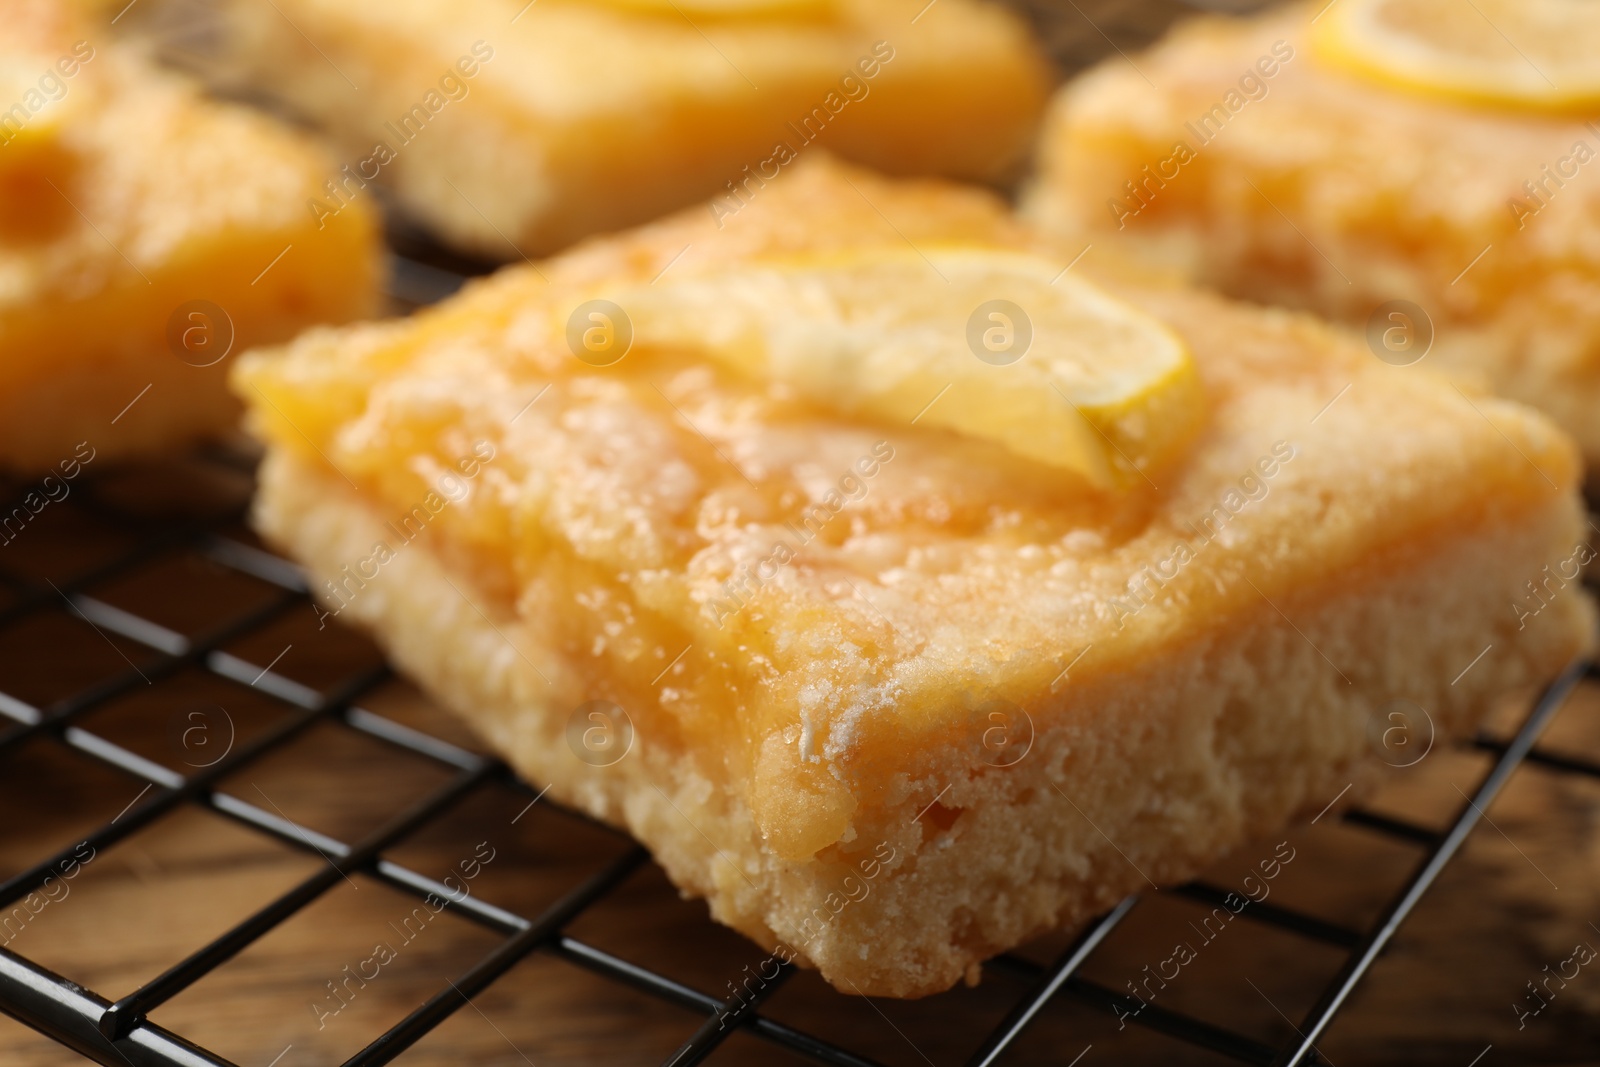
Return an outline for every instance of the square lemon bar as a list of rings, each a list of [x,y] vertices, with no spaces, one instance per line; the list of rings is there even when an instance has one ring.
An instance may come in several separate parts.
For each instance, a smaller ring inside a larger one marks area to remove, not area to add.
[[[822,148],[888,171],[994,181],[1015,176],[1031,147],[1052,79],[1022,20],[988,0],[508,0],[275,0],[228,0],[212,5],[165,0],[165,37],[199,63],[216,85],[269,98],[329,131],[347,165],[312,208],[320,218],[387,186],[404,212],[465,252],[503,261],[556,251],[582,236],[638,224],[698,201],[718,219],[739,211],[800,156]]]
[[[233,429],[241,408],[226,386],[227,355],[255,344],[285,341],[311,323],[349,321],[376,311],[379,252],[372,213],[357,209],[320,231],[303,209],[333,166],[306,138],[244,109],[207,101],[198,89],[104,39],[70,5],[34,0],[0,0],[5,36],[0,39],[0,465],[26,472],[72,467],[79,460],[170,448]]]
[[[1423,0],[1317,0],[1246,19],[1207,17],[1185,24],[1147,53],[1109,61],[1064,87],[1052,105],[1041,147],[1041,170],[1024,210],[1038,225],[1176,269],[1231,296],[1310,310],[1365,332],[1372,350],[1397,363],[1419,361],[1543,409],[1577,438],[1588,462],[1600,460],[1600,170],[1600,65],[1600,8],[1551,0],[1486,0],[1478,4]]]
[[[1319,809],[1382,766],[1381,727],[1398,701],[1431,739],[1470,729],[1500,692],[1548,677],[1588,642],[1592,607],[1575,585],[1549,594],[1538,612],[1513,607],[1583,540],[1575,446],[1538,413],[1383,362],[1308,316],[1250,308],[1127,273],[1086,281],[1063,249],[1019,226],[991,194],[931,180],[896,182],[819,157],[802,163],[723,229],[699,209],[497,274],[407,321],[312,331],[284,349],[250,354],[233,378],[268,449],[255,516],[260,530],[306,565],[327,616],[372,630],[396,663],[558,799],[627,829],[649,846],[678,886],[781,959],[808,963],[844,992],[910,997],[943,990],[1034,933],[1084,921],[1130,892],[1185,879],[1242,842]]]

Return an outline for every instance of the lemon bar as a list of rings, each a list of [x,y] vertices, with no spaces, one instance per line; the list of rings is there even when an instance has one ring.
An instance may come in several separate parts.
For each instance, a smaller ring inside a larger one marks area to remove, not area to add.
[[[1019,225],[992,194],[932,180],[896,182],[818,156],[721,230],[699,209],[497,274],[405,322],[319,330],[241,361],[233,379],[268,450],[254,519],[263,533],[306,565],[326,618],[372,630],[395,661],[554,797],[627,829],[648,845],[677,885],[780,959],[804,962],[844,992],[910,997],[945,989],[1032,934],[1086,919],[1131,892],[1184,879],[1241,842],[1320,809],[1380,765],[1370,725],[1398,700],[1423,710],[1440,738],[1472,727],[1499,692],[1547,677],[1586,643],[1593,612],[1577,586],[1546,592],[1537,612],[1513,606],[1583,539],[1575,447],[1552,423],[1515,403],[1453,390],[1426,372],[1392,367],[1310,317],[1255,309],[1126,273],[1080,278],[1067,251]]]
[[[376,310],[378,253],[373,215],[362,208],[319,231],[303,210],[333,166],[305,138],[245,110],[206,101],[197,89],[109,43],[73,15],[73,5],[3,0],[6,35],[0,42],[0,465],[33,473],[89,454],[102,457],[169,448],[231,429],[241,409],[225,385],[228,352],[288,339],[309,323],[350,321]]]
[[[1029,149],[1053,79],[1021,20],[988,0],[493,0],[441,4],[425,0],[230,0],[212,5],[166,0],[165,38],[223,89],[266,96],[329,131],[346,164],[311,209],[320,219],[387,186],[405,213],[463,251],[500,261],[557,251],[581,236],[637,224],[701,200],[708,215],[724,220],[767,193],[800,156],[822,148],[892,172],[997,181],[1016,175]]]
[[[1385,360],[1426,364],[1543,409],[1577,438],[1588,462],[1600,460],[1600,184],[1600,75],[1591,58],[1600,34],[1600,12],[1583,5],[1527,0],[1459,4],[1432,0],[1321,0],[1246,19],[1206,17],[1183,26],[1145,54],[1109,61],[1063,88],[1051,108],[1041,149],[1041,170],[1024,209],[1038,225],[1166,266],[1235,297],[1311,310],[1362,331]]]

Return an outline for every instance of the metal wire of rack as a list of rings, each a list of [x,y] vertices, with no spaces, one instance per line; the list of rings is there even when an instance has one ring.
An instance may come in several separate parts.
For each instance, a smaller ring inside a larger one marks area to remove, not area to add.
[[[60,584],[0,565],[0,585],[12,598],[0,611],[0,631],[34,616],[65,612],[147,650],[151,658],[42,707],[7,694],[4,650],[0,647],[0,715],[12,723],[0,731],[0,755],[42,738],[145,782],[149,792],[117,818],[0,882],[0,914],[31,893],[84,846],[105,850],[187,805],[197,805],[294,850],[319,854],[327,865],[114,1003],[9,949],[0,947],[0,1010],[102,1064],[229,1067],[230,1061],[149,1020],[152,1013],[314,902],[343,878],[359,872],[413,898],[441,898],[454,914],[501,938],[496,947],[345,1061],[346,1067],[372,1067],[392,1061],[531,953],[546,953],[704,1018],[666,1062],[676,1067],[699,1063],[740,1030],[818,1064],[871,1067],[874,1059],[770,1017],[760,1009],[795,973],[787,964],[756,996],[724,999],[568,934],[567,927],[650,861],[644,849],[632,846],[540,912],[522,915],[469,896],[458,899],[444,884],[387,856],[467,795],[494,783],[539,796],[501,763],[362,707],[361,701],[392,676],[385,665],[366,669],[324,693],[262,664],[246,660],[226,648],[308,603],[307,585],[297,567],[233,534],[243,510],[195,521],[153,524],[100,497],[92,480],[63,507],[82,509],[97,521],[141,533],[123,553]],[[1600,764],[1540,750],[1535,742],[1581,680],[1600,675],[1587,660],[1571,665],[1542,693],[1510,741],[1479,738],[1472,746],[1493,757],[1493,764],[1443,832],[1360,808],[1342,814],[1345,822],[1416,849],[1417,865],[1371,925],[1360,930],[1277,905],[1261,904],[1244,912],[1251,920],[1342,951],[1346,959],[1282,1048],[1153,1003],[1131,1016],[1136,1024],[1237,1063],[1289,1067],[1319,1062],[1316,1044],[1360,981],[1524,760],[1569,774],[1600,778]],[[222,789],[223,779],[287,746],[318,723],[329,723],[432,762],[450,773],[446,782],[358,840],[342,841]],[[137,686],[161,683],[188,668],[255,691],[284,706],[286,717],[216,763],[189,775],[162,765],[80,725],[84,718]],[[271,598],[198,635],[188,636],[96,597],[90,590],[133,574],[174,549],[187,549],[225,571],[247,576],[274,590]],[[1133,1001],[1080,973],[1104,940],[1127,919],[1140,898],[1130,897],[1086,930],[1055,960],[1045,966],[1011,953],[991,964],[1029,987],[965,1061],[973,1067],[996,1064],[1058,996],[1111,1013],[1131,1014]],[[460,284],[461,277],[439,268],[397,258],[392,291],[405,303],[435,300]],[[248,476],[250,457],[214,449],[196,460]],[[1214,906],[1224,892],[1203,882],[1169,891]]]

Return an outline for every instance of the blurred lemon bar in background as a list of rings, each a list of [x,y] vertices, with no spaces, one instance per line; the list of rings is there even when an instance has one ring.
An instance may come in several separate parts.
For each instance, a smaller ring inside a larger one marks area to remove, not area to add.
[[[1026,201],[1027,214],[1047,228],[1173,268],[1231,295],[1312,310],[1366,332],[1373,353],[1394,364],[1419,361],[1541,407],[1577,437],[1591,463],[1600,458],[1600,127],[1600,5],[1550,0],[1321,0],[1246,19],[1207,17],[1182,26],[1147,53],[1111,59],[1060,90],[1046,123],[1040,173]]]
[[[801,156],[821,148],[891,173],[944,175],[996,183],[1020,174],[1053,80],[1022,19],[989,0],[401,0],[158,0],[132,12],[224,91],[268,97],[331,134],[347,165],[319,198],[318,214],[371,198],[373,183],[391,188],[404,212],[459,249],[498,261],[549,253],[583,236],[636,224],[700,200],[719,219],[743,210]]]
[[[362,207],[319,229],[304,208],[333,166],[304,136],[236,106],[213,103],[177,76],[152,68],[76,17],[72,6],[35,0],[0,0],[0,325],[0,466],[26,473],[55,468],[62,462],[178,447],[234,428],[241,408],[225,387],[227,355],[255,344],[287,340],[312,323],[349,321],[375,312],[380,261],[374,216]]]

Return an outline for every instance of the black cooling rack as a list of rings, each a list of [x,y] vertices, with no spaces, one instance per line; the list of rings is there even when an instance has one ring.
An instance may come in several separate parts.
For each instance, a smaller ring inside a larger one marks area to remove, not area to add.
[[[496,784],[540,795],[498,762],[361,707],[363,699],[391,677],[381,664],[324,693],[227,649],[295,610],[308,611],[306,583],[296,567],[256,546],[238,531],[239,512],[172,524],[122,512],[91,477],[59,507],[82,510],[88,521],[139,532],[125,551],[61,584],[12,569],[0,554],[0,586],[12,595],[0,614],[0,632],[40,615],[65,613],[147,651],[140,662],[46,706],[34,706],[7,693],[8,655],[0,649],[0,755],[28,741],[58,744],[147,784],[148,789],[123,813],[0,883],[0,915],[37,889],[86,845],[101,852],[186,805],[197,805],[297,851],[318,853],[326,862],[306,879],[115,1003],[11,950],[0,947],[0,1010],[102,1064],[227,1067],[231,1062],[150,1021],[147,1016],[305,908],[349,875],[359,873],[415,898],[438,897],[454,914],[500,937],[497,946],[345,1062],[348,1067],[373,1067],[393,1060],[529,954],[547,953],[702,1017],[666,1064],[698,1064],[738,1029],[821,1065],[869,1067],[872,1058],[763,1015],[761,1007],[794,973],[788,966],[754,998],[726,1000],[567,934],[566,928],[650,860],[645,850],[632,846],[541,912],[522,915],[449,890],[441,883],[386,857],[469,794]],[[1351,929],[1278,905],[1260,904],[1242,912],[1252,920],[1343,951],[1346,959],[1283,1048],[1150,1003],[1131,1021],[1239,1063],[1266,1066],[1317,1063],[1315,1044],[1363,976],[1524,760],[1578,776],[1600,777],[1600,765],[1539,750],[1535,740],[1594,664],[1575,662],[1543,692],[1509,742],[1480,738],[1472,745],[1493,754],[1492,766],[1443,832],[1358,808],[1340,818],[1415,849],[1415,868],[1370,927]],[[447,782],[357,841],[337,840],[220,788],[223,779],[279,750],[321,722],[428,760],[449,772]],[[163,684],[184,670],[200,670],[230,685],[248,687],[284,707],[283,718],[209,767],[183,774],[79,725],[91,713],[133,690]],[[192,638],[93,595],[90,590],[134,576],[174,549],[190,552],[224,572],[246,576],[274,590],[271,598]],[[995,1064],[1056,998],[1072,998],[1109,1013],[1131,1013],[1135,1002],[1079,974],[1105,938],[1129,917],[1139,898],[1130,898],[1092,926],[1049,966],[1008,954],[990,964],[1032,985],[965,1061],[974,1067]],[[214,450],[192,461],[248,476],[250,458]],[[1169,891],[1215,906],[1224,893],[1203,882]],[[440,283],[440,277],[417,273],[409,284]],[[550,806],[563,818],[586,821],[585,817]]]

